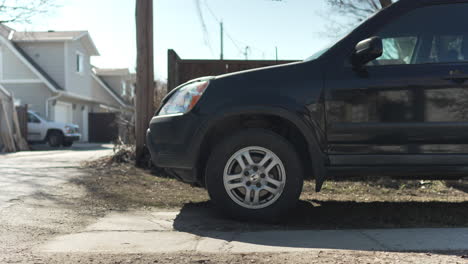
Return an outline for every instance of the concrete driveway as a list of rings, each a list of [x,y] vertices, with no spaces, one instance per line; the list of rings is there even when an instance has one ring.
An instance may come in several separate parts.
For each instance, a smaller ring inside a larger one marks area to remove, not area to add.
[[[45,146],[38,145],[32,147],[41,150],[35,151],[21,152],[10,154],[0,154],[0,209],[7,206],[20,197],[32,194],[36,192],[46,192],[48,188],[67,182],[71,178],[80,176],[81,172],[78,169],[82,161],[95,159],[112,153],[112,145],[84,144],[75,144],[71,149],[58,149],[52,150]]]
[[[37,151],[0,155],[0,263],[91,263],[98,259],[104,263],[152,263],[156,260],[160,263],[246,263],[244,254],[267,254],[257,263],[312,263],[312,256],[315,262],[334,263],[350,257],[354,259],[343,263],[371,263],[378,259],[390,259],[389,263],[464,263],[465,259],[452,252],[468,252],[468,228],[423,228],[401,229],[345,230],[316,230],[308,228],[242,223],[222,218],[208,208],[201,208],[189,203],[179,210],[168,210],[152,208],[136,208],[132,210],[114,211],[87,196],[86,189],[78,187],[69,180],[89,176],[87,170],[80,170],[80,162],[98,158],[112,153],[112,146],[83,144],[69,149],[50,150],[44,149]],[[446,253],[435,256],[406,252],[425,252],[442,251]],[[287,262],[275,257],[280,253],[287,253]],[[212,261],[197,261],[198,256],[208,256]],[[328,254],[328,261],[321,255]],[[310,258],[301,261],[306,255]],[[247,263],[256,263],[249,259]],[[42,192],[48,195],[37,195]]]
[[[271,252],[316,252],[326,250],[384,251],[396,252],[453,251],[463,251],[468,250],[468,228],[425,228],[391,229],[335,230],[308,230],[300,229],[286,230],[278,226],[255,224],[245,224],[220,218],[210,210],[199,208],[187,208],[180,211],[136,211],[111,213],[90,225],[80,232],[57,237],[39,248],[40,251],[52,253],[108,253],[129,254],[190,252],[207,253],[248,253]]]

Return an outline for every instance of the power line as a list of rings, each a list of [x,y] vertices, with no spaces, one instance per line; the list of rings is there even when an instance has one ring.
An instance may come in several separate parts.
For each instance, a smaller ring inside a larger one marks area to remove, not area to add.
[[[249,47],[250,51],[255,50],[263,54],[267,53],[263,50],[255,47],[241,41],[235,40],[226,28],[224,25],[223,30],[224,34],[225,34],[235,47],[237,50],[239,55],[245,55],[245,48],[243,47]],[[205,6],[209,13],[218,24],[221,24],[222,22],[215,13],[209,5],[207,0],[204,0],[203,2]],[[206,26],[204,23],[202,24]],[[198,12],[201,13],[201,11]],[[201,0],[196,0],[199,1]]]
[[[207,9],[213,17],[219,24],[221,21],[216,15],[210,7],[208,3],[207,4],[207,0],[205,0],[204,3]]]
[[[243,50],[237,43],[228,31],[224,28],[223,30],[225,35],[228,36],[229,40],[233,43],[237,50],[238,50],[239,54],[243,54],[244,53]],[[204,0],[204,4],[211,15],[215,20],[218,24],[221,24],[222,22],[214,12],[209,5],[207,1],[208,0]]]
[[[229,39],[237,49],[240,54],[244,53],[243,52],[243,51],[240,45],[237,44],[237,43],[228,32],[225,31],[226,37],[227,35]]]
[[[200,0],[195,0],[197,11],[202,28],[203,32],[205,45],[208,46],[209,49],[212,54],[214,54],[214,52],[210,41],[209,34],[206,24],[203,17],[203,12],[201,8],[201,5]]]

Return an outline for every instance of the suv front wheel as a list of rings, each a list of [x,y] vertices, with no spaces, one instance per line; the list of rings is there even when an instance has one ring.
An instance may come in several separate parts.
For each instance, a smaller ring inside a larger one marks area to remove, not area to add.
[[[250,220],[275,221],[297,205],[303,186],[303,171],[300,159],[293,145],[284,138],[273,132],[261,129],[247,129],[227,138],[216,146],[210,156],[206,170],[206,184],[210,197],[217,208],[225,214],[238,219]]]
[[[56,148],[61,146],[63,143],[64,138],[62,133],[58,131],[51,131],[48,136],[47,140],[50,147]]]

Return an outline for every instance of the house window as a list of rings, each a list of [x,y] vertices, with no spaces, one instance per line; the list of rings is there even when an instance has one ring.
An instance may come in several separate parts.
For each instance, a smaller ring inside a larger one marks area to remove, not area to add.
[[[126,81],[122,81],[122,96],[126,96],[127,94],[127,85]]]
[[[132,84],[131,87],[131,97],[134,98],[135,96],[135,85]]]
[[[2,48],[0,45],[0,79],[3,79],[3,63],[2,52]]]
[[[77,52],[76,57],[76,72],[79,73],[83,73],[83,61],[84,57],[82,53]]]

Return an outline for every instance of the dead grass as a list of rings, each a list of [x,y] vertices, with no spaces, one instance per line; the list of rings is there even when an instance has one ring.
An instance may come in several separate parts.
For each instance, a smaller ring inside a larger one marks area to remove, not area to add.
[[[104,200],[116,210],[124,210],[130,208],[150,207],[167,208],[179,208],[188,203],[194,203],[208,201],[208,196],[203,189],[189,186],[171,178],[165,177],[156,177],[148,171],[137,168],[127,163],[98,164],[94,163],[88,163],[85,168],[88,172],[89,176],[76,180],[76,183],[83,185],[88,189],[90,195],[94,196],[98,199]]]
[[[122,263],[132,263],[136,264],[151,263],[167,264],[171,263],[188,264],[215,264],[219,263],[242,264],[249,263],[262,264],[281,264],[285,263],[306,264],[322,263],[337,264],[380,263],[443,264],[466,263],[467,256],[455,253],[448,254],[424,253],[373,252],[355,251],[318,250],[314,252],[302,253],[275,253],[225,254],[221,253],[215,254],[210,254],[183,252],[168,254],[137,254],[129,255],[121,254],[117,255],[103,254],[84,255],[82,254],[56,254],[47,259],[48,263],[54,264],[70,263],[95,263],[97,259],[99,263],[107,264]]]
[[[291,213],[286,221],[288,226],[295,227],[322,228],[376,228],[399,227],[446,227],[459,226],[468,227],[468,184],[467,180],[453,181],[430,181],[396,180],[388,178],[375,178],[362,181],[349,180],[327,181],[321,193],[315,193],[314,183],[310,181],[306,182],[299,207]],[[210,208],[209,198],[205,189],[193,187],[170,178],[154,175],[150,171],[139,169],[127,163],[122,164],[105,162],[101,161],[86,164],[89,176],[80,179],[76,182],[85,186],[93,200],[100,201],[106,206],[114,210],[125,210],[133,208],[148,208],[171,209]]]
[[[343,201],[366,202],[468,202],[468,180],[439,181],[435,180],[431,181],[413,180],[398,180],[386,177],[369,178],[358,180],[347,180],[327,181],[319,194],[311,191],[315,189],[315,184],[310,181],[306,182],[304,188],[306,190],[300,198],[306,200],[314,199],[324,201]]]

